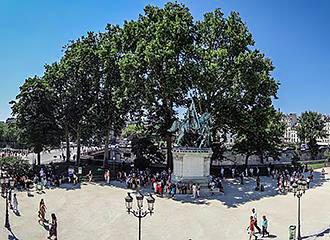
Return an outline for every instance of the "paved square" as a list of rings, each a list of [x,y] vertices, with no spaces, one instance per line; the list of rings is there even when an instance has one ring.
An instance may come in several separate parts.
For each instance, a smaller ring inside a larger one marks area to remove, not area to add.
[[[213,197],[204,194],[197,202],[189,196],[177,196],[176,200],[156,197],[154,216],[148,216],[142,220],[142,239],[149,240],[161,239],[166,240],[172,239],[179,240],[211,240],[215,239],[228,240],[235,240],[248,239],[246,229],[252,208],[256,208],[260,221],[263,214],[267,215],[269,222],[269,230],[275,239],[288,239],[288,226],[297,222],[297,200],[292,193],[284,195],[278,194],[274,188],[275,182],[267,177],[262,177],[262,182],[266,185],[265,192],[254,193],[255,180],[251,178],[242,188],[237,181],[229,180],[224,181],[225,195],[220,194]],[[83,184],[80,189],[66,189],[65,185],[58,189],[46,190],[44,194],[33,193],[35,197],[28,197],[25,192],[18,192],[19,209],[22,216],[16,216],[10,211],[10,222],[14,236],[5,229],[2,223],[0,229],[0,239],[38,240],[47,239],[47,230],[42,226],[38,224],[38,204],[41,198],[45,200],[47,211],[47,220],[52,212],[56,213],[58,220],[58,240],[90,240],[94,239],[103,240],[113,239],[124,240],[137,239],[138,231],[138,219],[126,213],[124,198],[129,190],[122,188],[118,182],[114,184],[118,186],[104,186],[97,184]],[[330,168],[327,168],[324,180],[318,172],[312,186],[302,198],[302,236],[312,235],[330,227],[330,184],[329,180],[330,174]],[[5,208],[5,200],[0,198],[0,215],[4,224]],[[330,239],[330,233],[322,237],[317,239]]]

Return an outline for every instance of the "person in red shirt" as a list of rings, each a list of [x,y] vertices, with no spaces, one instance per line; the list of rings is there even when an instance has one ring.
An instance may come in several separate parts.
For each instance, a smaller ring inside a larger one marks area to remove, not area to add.
[[[249,232],[249,240],[251,240],[252,237],[255,237],[255,240],[257,240],[257,236],[255,234],[255,226],[254,226],[255,224],[253,216],[250,216],[250,223],[248,228]]]

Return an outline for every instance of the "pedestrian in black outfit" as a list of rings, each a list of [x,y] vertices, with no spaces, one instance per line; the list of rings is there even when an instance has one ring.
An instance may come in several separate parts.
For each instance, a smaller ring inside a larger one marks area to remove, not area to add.
[[[57,219],[55,214],[53,212],[51,215],[51,227],[49,231],[49,234],[48,239],[51,239],[54,235],[55,239],[56,240],[57,240]]]

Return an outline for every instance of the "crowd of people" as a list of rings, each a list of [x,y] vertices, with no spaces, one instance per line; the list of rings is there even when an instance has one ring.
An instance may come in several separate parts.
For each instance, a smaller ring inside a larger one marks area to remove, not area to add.
[[[3,149],[1,150],[0,151],[0,156],[1,158],[10,157],[17,157],[24,158],[28,156],[31,152],[29,150],[23,149],[19,150],[9,149]]]
[[[143,188],[149,187],[156,195],[160,196],[164,196],[173,197],[177,194],[190,194],[194,198],[199,198],[201,194],[201,189],[202,187],[200,183],[191,181],[186,182],[184,181],[173,181],[170,171],[165,171],[157,172],[153,173],[148,169],[144,171],[140,171],[134,169],[128,172],[124,171],[119,171],[117,175],[117,180],[121,181],[126,183],[126,188],[135,190],[139,191]],[[209,190],[212,195],[217,191],[224,192],[224,189],[220,177],[211,177],[208,182],[208,186]],[[105,175],[105,182],[108,175],[106,170]]]

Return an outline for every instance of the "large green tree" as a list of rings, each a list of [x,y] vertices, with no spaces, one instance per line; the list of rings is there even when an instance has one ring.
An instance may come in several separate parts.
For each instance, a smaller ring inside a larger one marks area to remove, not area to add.
[[[249,51],[248,47],[255,45],[252,36],[247,27],[236,12],[231,13],[226,19],[220,9],[205,14],[203,20],[196,22],[195,58],[197,68],[199,73],[193,82],[193,91],[198,107],[199,113],[207,112],[211,113],[212,119],[212,143],[211,145],[213,152],[212,160],[220,158],[225,149],[224,144],[227,134],[233,127],[236,122],[232,110],[237,108],[237,83],[235,83],[237,73],[235,70],[236,66],[235,62],[239,55]]]
[[[80,155],[81,135],[83,126],[89,128],[90,121],[88,121],[88,116],[92,115],[93,107],[95,107],[95,103],[97,98],[99,88],[99,84],[101,76],[100,67],[100,59],[97,52],[98,48],[98,38],[94,33],[90,32],[87,35],[82,37],[77,40],[70,42],[65,48],[65,52],[63,57],[61,60],[64,75],[67,82],[65,91],[67,91],[68,97],[66,109],[70,112],[69,119],[71,129],[74,131],[77,144],[77,164],[80,165]]]
[[[13,115],[17,117],[17,126],[20,130],[20,137],[25,144],[33,149],[33,150],[37,155],[37,161],[40,166],[40,152],[47,146],[59,146],[59,130],[57,127],[54,114],[54,99],[52,98],[52,94],[47,82],[43,79],[36,76],[31,78],[26,79],[25,83],[20,88],[20,93],[17,95],[16,100],[11,102]]]
[[[307,144],[311,154],[311,158],[314,159],[316,158],[319,150],[319,147],[317,143],[317,139],[319,138],[323,138],[327,137],[327,134],[325,128],[325,122],[321,114],[316,112],[308,111],[302,113],[298,120],[297,134],[301,142],[302,143]]]
[[[281,118],[272,105],[272,100],[277,97],[277,92],[280,84],[272,78],[271,73],[274,69],[272,62],[257,50],[241,53],[235,60],[235,73],[233,93],[236,104],[234,109],[232,109],[232,124],[234,131],[237,135],[237,141],[235,147],[238,152],[246,154],[246,165],[249,157],[252,153],[258,155],[262,162],[266,152],[276,159],[279,152],[278,146],[284,132],[284,128],[281,122]]]
[[[74,113],[70,111],[70,106],[72,99],[70,96],[70,91],[67,91],[70,89],[69,82],[65,74],[63,64],[61,61],[58,63],[56,62],[50,65],[45,65],[45,72],[43,77],[48,84],[52,91],[55,106],[54,107],[54,112],[56,123],[61,130],[64,135],[64,140],[66,143],[66,161],[70,161],[70,133],[72,133],[72,121],[73,117],[72,116]]]
[[[277,147],[281,140],[283,128],[279,121],[280,117],[272,105],[272,98],[276,98],[279,84],[270,76],[274,68],[270,60],[266,58],[257,50],[251,50],[255,43],[246,25],[237,12],[232,12],[226,19],[220,9],[216,9],[215,11],[205,14],[203,20],[196,22],[196,40],[195,57],[199,72],[198,78],[194,79],[193,90],[197,100],[200,112],[210,112],[213,120],[212,129],[214,157],[218,157],[223,150],[223,144],[219,143],[220,138],[226,142],[226,133],[236,134],[236,141],[235,148],[238,152],[246,154],[246,164],[250,155],[257,154],[262,158],[266,153],[276,157],[278,153]]]
[[[95,116],[95,120],[97,128],[102,134],[105,146],[103,167],[107,167],[109,154],[109,142],[111,130],[115,135],[119,135],[120,130],[124,127],[124,120],[130,108],[125,99],[123,82],[121,79],[119,62],[122,56],[122,51],[121,30],[119,26],[109,25],[108,24],[106,32],[100,35],[99,47],[98,52],[100,58],[101,74],[98,96],[96,103]]]
[[[140,99],[142,99],[143,107],[146,119],[150,126],[160,126],[155,130],[166,141],[167,151],[168,167],[173,170],[172,147],[172,136],[167,130],[171,127],[176,115],[175,108],[185,104],[185,100],[192,78],[192,67],[193,35],[194,26],[192,17],[188,9],[183,5],[176,3],[167,3],[164,8],[149,6],[145,7],[144,15],[140,15],[138,21],[126,22],[123,27],[125,44],[124,48],[126,53],[121,62],[121,67],[122,75],[128,86],[132,87],[131,92]]]
[[[163,163],[165,159],[163,154],[158,146],[159,138],[149,130],[141,124],[130,124],[125,128],[124,128],[122,132],[122,136],[131,140],[132,149],[132,153],[135,155],[134,166],[139,169],[142,170],[150,166],[151,163]]]
[[[234,150],[239,153],[245,154],[245,165],[248,165],[248,160],[251,155],[258,155],[262,164],[265,157],[271,157],[276,160],[278,160],[281,152],[281,147],[282,139],[284,132],[284,124],[281,120],[282,114],[278,112],[274,109],[271,106],[268,110],[264,109],[257,109],[249,114],[248,118],[246,118],[244,123],[238,128],[236,136],[236,140],[234,146]]]

